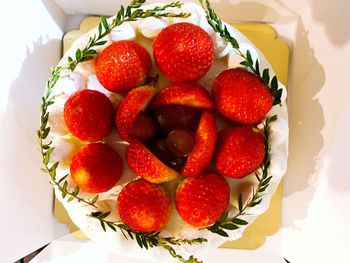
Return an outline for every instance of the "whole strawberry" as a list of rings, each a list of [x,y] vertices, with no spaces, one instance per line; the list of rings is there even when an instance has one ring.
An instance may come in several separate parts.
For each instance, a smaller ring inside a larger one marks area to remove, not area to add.
[[[264,159],[265,155],[265,149],[263,140],[260,134],[255,132],[251,128],[244,126],[240,127],[234,127],[225,129],[219,133],[217,147],[213,162],[216,168],[220,173],[229,177],[237,178],[241,178],[253,172],[260,166]]]
[[[112,92],[125,92],[144,83],[148,75],[151,68],[151,59],[149,54],[146,49],[136,42],[131,40],[121,40],[110,45],[102,51],[96,62],[96,75],[100,83],[108,90]]]
[[[93,90],[84,90],[78,91],[69,97],[64,106],[64,117],[67,128],[74,136],[83,141],[94,142],[103,139],[110,131],[112,127],[114,118],[114,109],[110,100],[103,93]]]
[[[123,161],[118,153],[108,145],[100,143],[87,144],[82,148],[72,157],[72,161],[70,167],[71,176],[73,180],[83,191],[91,193],[99,193],[108,191],[118,182],[122,174],[123,168]]]
[[[267,87],[258,76],[243,69],[239,68],[232,68],[234,69],[229,69],[222,72],[216,77],[212,87],[214,99],[218,112],[227,119],[239,124],[250,125],[255,124],[261,121],[271,108],[273,103],[273,99]]]
[[[175,199],[176,209],[183,220],[193,226],[198,227],[202,227],[210,225],[218,221],[227,208],[229,203],[230,189],[226,180],[221,176],[214,173],[204,173],[196,177],[187,178],[180,183],[176,191]]]
[[[193,80],[197,80],[204,76],[209,70],[213,63],[214,55],[213,42],[209,34],[199,27],[199,26],[188,23],[176,23],[165,28],[158,34],[153,43],[153,52],[155,60],[162,73],[174,82],[183,82]]]
[[[171,204],[170,199],[166,191],[161,186],[150,183],[142,179],[140,179],[129,183],[125,186],[118,196],[117,203],[117,209],[120,217],[124,224],[128,225],[133,231],[148,232],[152,232],[158,230],[168,223],[171,213]]]

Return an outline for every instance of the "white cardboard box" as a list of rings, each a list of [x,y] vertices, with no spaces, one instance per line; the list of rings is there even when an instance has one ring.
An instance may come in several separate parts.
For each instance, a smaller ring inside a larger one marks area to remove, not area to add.
[[[226,259],[248,262],[282,262],[283,256],[293,263],[326,262],[348,262],[348,249],[350,242],[350,208],[350,181],[349,170],[350,150],[349,123],[350,107],[349,69],[350,53],[350,0],[308,0],[302,1],[286,0],[282,1],[270,0],[241,1],[212,0],[212,4],[221,18],[227,22],[242,21],[269,22],[276,30],[279,37],[287,41],[291,49],[291,59],[289,89],[290,135],[290,153],[288,171],[284,181],[283,218],[281,230],[275,236],[269,237],[262,247],[255,251],[219,250],[209,256],[208,263]],[[0,196],[2,203],[2,212],[0,218],[0,262],[12,262],[54,240],[50,246],[35,262],[71,262],[72,255],[82,259],[87,256],[91,259],[101,252],[101,263],[119,259],[124,262],[136,262],[131,259],[114,257],[90,242],[76,241],[68,237],[60,238],[68,234],[67,227],[57,222],[52,213],[53,194],[47,178],[40,170],[41,164],[35,133],[39,123],[40,100],[52,66],[56,65],[61,55],[61,40],[65,31],[78,27],[81,18],[86,15],[97,14],[113,15],[121,5],[129,1],[103,0],[30,0],[14,0],[6,2],[5,10],[1,16],[1,37],[0,46],[2,51],[0,101]],[[81,246],[89,249],[89,254]]]

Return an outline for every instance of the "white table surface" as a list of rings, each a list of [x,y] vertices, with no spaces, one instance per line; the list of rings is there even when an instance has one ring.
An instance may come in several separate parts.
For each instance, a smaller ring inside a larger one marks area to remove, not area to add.
[[[307,0],[303,1],[285,0],[228,1],[213,0],[213,5],[220,17],[229,22],[238,21],[252,21],[269,22],[276,30],[279,36],[289,44],[291,49],[291,59],[289,89],[290,137],[290,156],[288,162],[288,170],[284,182],[282,224],[281,229],[276,235],[269,237],[261,248],[253,251],[219,249],[210,255],[206,262],[231,261],[251,263],[262,262],[280,263],[283,256],[292,263],[308,263],[349,262],[348,252],[350,241],[350,178],[348,164],[350,160],[350,87],[348,79],[350,72],[350,0]],[[75,10],[59,10],[52,0],[38,0],[26,1],[17,0],[8,2],[7,10],[1,18],[2,35],[13,42],[0,41],[3,52],[1,67],[0,112],[0,163],[1,173],[0,196],[4,208],[0,217],[1,247],[0,262],[12,262],[52,240],[51,244],[31,262],[137,262],[130,258],[116,256],[90,241],[75,240],[69,236],[65,236],[68,232],[65,226],[59,224],[52,216],[52,196],[46,177],[40,173],[40,159],[34,132],[38,125],[40,98],[51,66],[56,64],[60,56],[60,39],[64,31],[75,27],[78,23],[77,15],[66,17],[65,12],[87,13],[83,6],[90,6],[98,1],[85,0],[83,5],[75,5]],[[108,4],[117,1],[105,0],[100,12],[109,13]],[[69,0],[56,0],[63,6]]]

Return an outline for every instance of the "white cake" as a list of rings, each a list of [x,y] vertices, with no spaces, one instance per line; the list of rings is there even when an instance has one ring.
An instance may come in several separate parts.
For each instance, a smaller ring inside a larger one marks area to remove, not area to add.
[[[108,35],[106,44],[97,48],[98,53],[114,41],[125,39],[134,39],[142,45],[152,54],[152,42],[156,35],[165,27],[171,24],[186,21],[200,26],[213,37],[215,56],[214,64],[208,73],[197,82],[209,90],[217,74],[226,69],[237,67],[242,60],[226,42],[211,28],[206,19],[204,10],[198,5],[193,3],[188,3],[179,8],[169,8],[166,12],[187,12],[192,14],[187,18],[147,18],[132,22],[127,22],[116,28]],[[95,73],[95,59],[79,64],[72,74],[68,69],[60,74],[69,76],[58,80],[52,92],[58,95],[53,105],[49,106],[50,117],[49,122],[51,129],[48,139],[52,139],[55,149],[51,157],[51,162],[60,161],[57,171],[57,179],[69,174],[69,165],[71,157],[82,145],[87,144],[70,135],[63,118],[63,108],[65,102],[71,94],[78,90],[85,89],[92,89],[100,91],[107,95],[116,107],[123,98],[121,95],[109,92],[98,82]],[[98,220],[85,216],[98,210],[75,200],[67,203],[67,198],[62,199],[62,193],[54,186],[56,195],[65,207],[74,223],[91,239],[120,254],[124,254],[144,259],[151,259],[161,262],[177,261],[164,249],[157,247],[146,250],[140,248],[135,240],[126,240],[120,231],[115,232],[110,229],[104,232]],[[273,176],[260,204],[247,210],[248,215],[239,217],[251,223],[268,208],[270,200],[287,168],[288,142],[288,117],[286,103],[286,89],[280,82],[278,86],[283,88],[281,105],[274,105],[266,117],[277,115],[279,119],[271,124],[271,165],[268,172]],[[200,259],[206,252],[216,248],[226,241],[238,239],[247,225],[233,231],[228,231],[229,237],[225,238],[205,230],[199,230],[189,225],[182,220],[173,205],[171,220],[161,231],[162,236],[191,239],[199,237],[205,238],[209,241],[199,245],[183,245],[175,248],[178,253],[187,258],[191,255],[197,255]],[[136,177],[124,160],[124,169],[122,177],[115,187],[107,192],[99,194],[99,199],[96,204],[100,212],[111,211],[111,215],[106,219],[113,221],[120,220],[116,208],[116,201],[118,194],[125,185]],[[225,177],[229,183],[231,190],[229,209],[232,216],[238,211],[237,207],[238,189],[243,189],[243,202],[252,194],[252,187],[257,185],[257,180],[252,173],[241,180]],[[261,68],[269,68],[270,75],[274,75],[273,70],[261,52],[243,35],[228,24],[229,33],[240,43],[240,50],[244,53],[249,50],[254,61],[259,58]],[[63,65],[67,62],[68,56],[74,57],[77,48],[84,48],[89,38],[98,32],[97,27],[78,39],[66,53],[58,65]],[[128,143],[121,140],[115,128],[103,141],[111,146],[124,158]],[[160,74],[160,78],[157,86],[160,89],[170,83],[158,69],[152,56],[152,66],[151,75]],[[170,195],[173,196],[180,179],[164,184]],[[95,195],[80,191],[79,196],[85,199],[92,199]],[[68,189],[73,190],[76,185],[68,175]],[[162,4],[143,5],[142,9],[149,9]]]

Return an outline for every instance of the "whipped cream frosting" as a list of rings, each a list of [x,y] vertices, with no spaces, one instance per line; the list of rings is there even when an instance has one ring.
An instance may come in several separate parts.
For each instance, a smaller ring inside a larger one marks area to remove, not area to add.
[[[95,49],[100,52],[107,46],[113,42],[125,39],[131,39],[139,42],[152,54],[152,41],[162,29],[173,23],[189,22],[200,26],[211,36],[214,44],[215,59],[214,64],[208,73],[198,82],[210,91],[211,86],[217,74],[226,69],[241,66],[242,57],[238,56],[231,46],[221,39],[219,35],[212,30],[205,17],[205,12],[199,5],[192,3],[186,3],[180,8],[169,8],[167,12],[188,12],[192,15],[187,18],[147,18],[132,22],[127,22],[116,28],[106,37],[107,43]],[[73,137],[68,131],[64,122],[63,113],[64,104],[68,97],[76,91],[84,89],[91,89],[100,91],[109,97],[115,107],[119,104],[123,97],[119,94],[108,92],[98,81],[95,74],[95,59],[78,65],[74,72],[66,71],[61,74],[68,76],[58,80],[53,90],[54,94],[59,95],[49,109],[51,130],[49,137],[56,148],[51,156],[51,162],[60,161],[56,174],[58,179],[69,173],[69,164],[72,156],[81,147],[86,144]],[[75,200],[68,203],[67,198],[63,199],[59,190],[55,187],[56,196],[62,202],[75,224],[91,239],[120,254],[124,254],[144,259],[154,260],[160,262],[177,262],[164,249],[156,247],[148,250],[141,249],[134,240],[126,240],[120,232],[115,232],[110,229],[104,232],[98,220],[85,216],[97,210],[92,207],[83,205]],[[288,117],[286,103],[287,90],[280,82],[278,85],[283,88],[281,105],[274,105],[266,117],[270,117],[277,113],[278,120],[271,124],[271,165],[268,172],[273,176],[260,204],[252,208],[248,208],[247,215],[239,217],[251,223],[268,208],[270,200],[287,168],[288,144]],[[161,231],[161,235],[191,239],[200,237],[205,238],[209,241],[200,245],[185,245],[176,247],[176,251],[185,257],[193,255],[203,258],[206,252],[216,248],[226,241],[240,238],[246,226],[240,226],[239,230],[227,231],[230,238],[225,238],[205,230],[199,230],[185,223],[178,214],[173,203],[172,215],[169,222]],[[126,184],[137,177],[129,168],[125,160],[125,153],[128,143],[121,140],[115,128],[110,133],[103,141],[115,149],[122,157],[124,161],[123,176],[116,186],[107,192],[99,194],[99,200],[96,204],[100,212],[112,211],[107,220],[120,220],[116,208],[116,200],[119,193]],[[229,210],[229,215],[234,216],[238,211],[237,199],[240,192],[242,192],[244,203],[252,194],[252,190],[257,184],[256,177],[252,174],[240,180],[225,177],[231,187]],[[238,40],[242,54],[249,49],[254,61],[258,58],[262,68],[269,68],[271,75],[275,73],[261,52],[242,34],[230,25],[226,24],[230,34]],[[68,56],[74,56],[76,49],[84,47],[88,41],[89,37],[97,33],[97,27],[78,39],[66,53],[58,65],[66,64]],[[152,56],[152,75],[160,74],[158,90],[171,83],[158,70]],[[183,177],[163,185],[172,197],[176,188]],[[82,191],[78,194],[85,199],[92,199],[94,195]],[[68,175],[69,190],[74,190],[75,184]],[[149,9],[163,4],[144,5],[142,8]],[[225,126],[218,122],[219,131]]]

